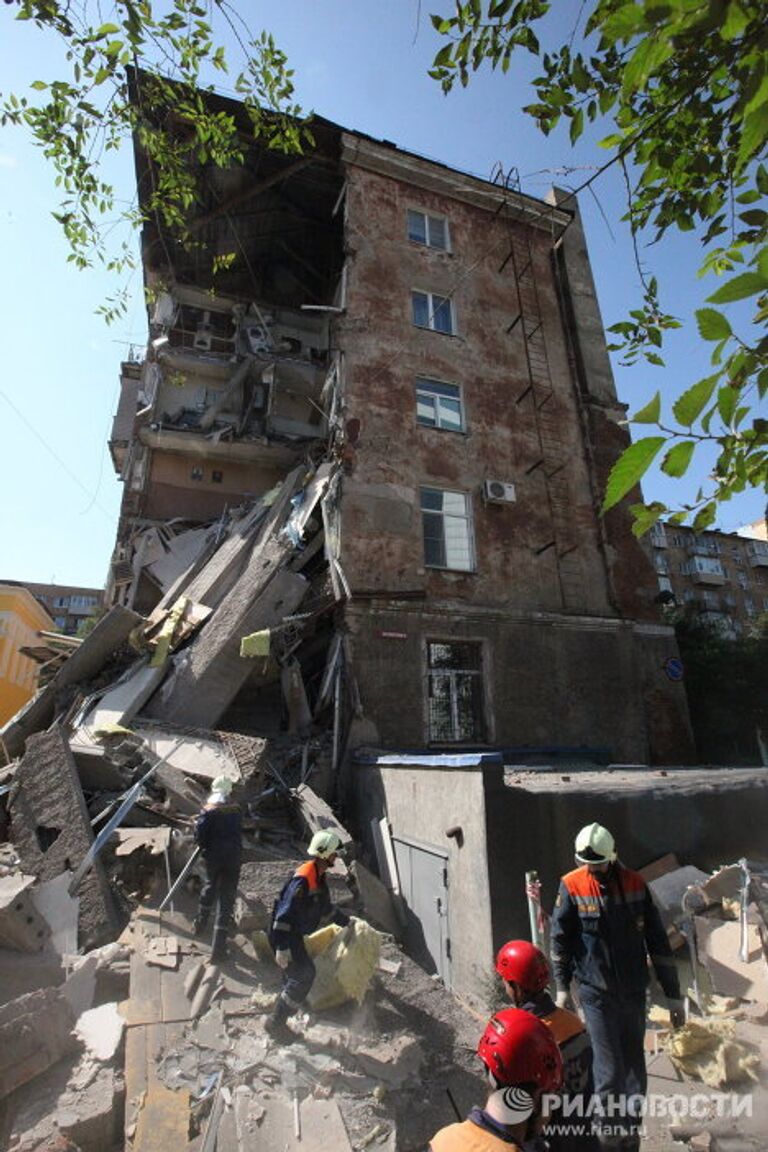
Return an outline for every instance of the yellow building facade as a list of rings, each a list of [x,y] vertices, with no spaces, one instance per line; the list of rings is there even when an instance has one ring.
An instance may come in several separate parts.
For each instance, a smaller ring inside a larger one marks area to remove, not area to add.
[[[5,724],[36,692],[39,665],[33,660],[21,654],[19,648],[38,643],[38,630],[55,630],[54,622],[45,610],[26,588],[12,584],[0,583],[0,725]]]

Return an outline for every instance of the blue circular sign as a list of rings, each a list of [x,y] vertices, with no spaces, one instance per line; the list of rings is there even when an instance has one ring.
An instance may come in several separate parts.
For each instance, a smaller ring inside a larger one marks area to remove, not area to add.
[[[663,665],[664,670],[668,678],[674,682],[680,682],[684,677],[684,666],[682,660],[678,658],[667,658]]]

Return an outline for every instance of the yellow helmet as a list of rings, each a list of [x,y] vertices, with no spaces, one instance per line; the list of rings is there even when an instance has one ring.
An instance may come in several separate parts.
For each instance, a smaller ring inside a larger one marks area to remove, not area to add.
[[[336,853],[341,846],[341,840],[337,833],[329,829],[324,829],[316,832],[313,836],[307,850],[310,856],[322,859],[328,859]]]
[[[575,857],[581,864],[614,862],[617,857],[614,838],[606,828],[595,822],[582,828],[576,837],[575,846]]]

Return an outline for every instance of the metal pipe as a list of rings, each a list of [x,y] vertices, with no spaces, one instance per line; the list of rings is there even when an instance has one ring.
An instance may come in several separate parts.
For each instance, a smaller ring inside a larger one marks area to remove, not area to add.
[[[173,896],[187,876],[200,853],[199,845],[194,851],[174,883],[169,889],[168,893],[160,905],[158,911],[163,911],[166,906],[171,902]],[[171,903],[171,911],[173,911],[173,907]],[[169,884],[170,882],[170,872],[169,874]]]
[[[526,871],[525,878],[526,895],[528,906],[531,941],[536,947],[542,948],[543,933],[541,924],[542,918],[540,900],[540,885],[538,871]]]
[[[137,783],[132,786],[125,794],[125,798],[114,815],[95,839],[74,874],[68,888],[68,895],[74,896],[83,878],[91,868],[96,858],[113,832],[120,824],[127,813],[135,804],[142,788],[155,772],[180,748],[184,740],[178,739],[168,753],[154,764]]]
[[[749,961],[748,909],[750,892],[750,874],[746,859],[742,858],[739,862],[742,873],[742,882],[740,896],[740,939],[739,958],[741,962],[745,963]]]

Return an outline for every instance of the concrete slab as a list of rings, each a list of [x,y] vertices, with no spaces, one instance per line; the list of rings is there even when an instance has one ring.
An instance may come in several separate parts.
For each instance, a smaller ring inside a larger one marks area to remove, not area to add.
[[[166,672],[166,667],[152,667],[150,663],[140,662],[130,671],[129,675],[104,694],[95,707],[86,717],[84,724],[95,737],[101,732],[113,732],[116,726],[129,727],[132,719],[141,709],[162,681]]]
[[[401,935],[402,927],[396,912],[391,893],[379,879],[357,860],[350,865],[350,872],[357,886],[366,916],[373,925],[396,937]]]
[[[93,834],[78,775],[65,733],[59,725],[47,731],[30,737],[15,781],[12,808],[15,846],[25,870],[44,881],[51,880],[78,866],[93,844]],[[90,948],[115,935],[118,927],[116,911],[103,867],[98,859],[79,887],[79,945]]]
[[[0,732],[9,757],[22,756],[27,738],[32,734],[48,728],[54,720],[57,700],[61,698],[70,686],[90,680],[100,671],[114,653],[127,639],[131,631],[141,623],[143,618],[132,611],[116,605],[101,619],[90,634],[72,654],[50,682],[35,697],[30,703],[8,722]]]
[[[24,953],[32,953],[44,950],[50,939],[51,933],[48,925],[35,906],[32,887],[35,882],[35,877],[18,874],[0,878],[0,946]]]
[[[165,731],[159,727],[139,721],[134,726],[134,730],[141,735],[145,745],[159,760],[168,757],[167,763],[173,768],[206,781],[222,775],[236,783],[242,778],[236,761],[219,739]],[[178,747],[174,747],[181,737],[183,743]]]
[[[0,1099],[39,1075],[77,1046],[73,1033],[74,1016],[68,1003],[59,990],[48,988],[24,995],[0,1008]]]

